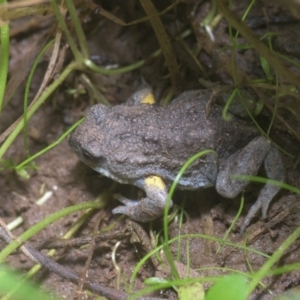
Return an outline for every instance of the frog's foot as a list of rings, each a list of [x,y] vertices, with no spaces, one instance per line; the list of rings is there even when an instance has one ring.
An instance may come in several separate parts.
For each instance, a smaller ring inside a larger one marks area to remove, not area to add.
[[[255,176],[257,173],[262,163],[264,162],[265,171],[268,178],[282,182],[284,179],[284,169],[279,151],[277,149],[273,144],[264,137],[258,137],[253,140],[245,147],[240,151],[234,154],[221,164],[216,186],[218,192],[225,197],[230,198],[234,198],[248,185],[249,181],[236,179],[237,178],[231,178],[231,175],[242,175]],[[270,203],[280,189],[280,187],[273,185],[267,183],[260,192],[258,199],[253,205],[247,215],[241,228],[241,232],[245,232],[244,231],[258,211],[262,209],[263,218],[267,218],[267,211]]]
[[[262,210],[262,215],[263,219],[267,219],[267,213],[269,205],[273,199],[280,189],[280,187],[270,184],[266,183],[266,184],[260,192],[257,200],[252,206],[245,218],[241,228],[241,233],[243,233],[253,218],[260,209]],[[284,182],[285,174],[284,169],[280,153],[275,146],[271,145],[271,149],[268,152],[266,156],[264,161],[264,165],[268,178],[276,180],[280,182]]]
[[[111,211],[115,214],[124,214],[128,216],[132,219],[139,222],[147,222],[151,220],[155,219],[162,215],[164,211],[167,194],[167,189],[164,183],[160,177],[156,176],[150,176],[143,180],[138,182],[138,186],[143,188],[145,190],[147,197],[140,200],[140,201],[128,199],[120,195],[114,195],[114,197],[126,206],[120,206],[116,208]],[[169,205],[172,206],[172,201]]]
[[[251,221],[255,216],[260,209],[262,210],[262,215],[263,219],[267,219],[267,211],[270,203],[275,195],[276,195],[280,188],[276,186],[268,184],[266,184],[262,190],[260,192],[259,196],[257,200],[251,207],[244,220],[240,230],[241,234],[244,233]]]

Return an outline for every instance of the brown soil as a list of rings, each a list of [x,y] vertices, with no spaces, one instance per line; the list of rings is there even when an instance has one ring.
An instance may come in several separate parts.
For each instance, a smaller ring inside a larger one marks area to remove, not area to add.
[[[77,203],[94,200],[96,196],[112,186],[113,181],[100,176],[85,165],[70,151],[68,144],[66,139],[56,147],[35,159],[36,169],[29,169],[29,180],[22,179],[12,170],[3,170],[0,179],[0,215],[6,224],[21,215],[25,221],[12,233],[17,236],[50,214]],[[204,88],[199,82],[199,78],[232,86],[233,82],[225,67],[231,64],[231,55],[228,22],[223,18],[214,31],[215,43],[211,42],[203,28],[198,26],[210,9],[210,1],[185,1],[160,17],[170,37],[180,68],[181,84],[180,91]],[[100,66],[116,65],[125,66],[147,58],[160,47],[150,23],[146,21],[133,26],[121,26],[99,14],[99,10],[92,9],[79,1],[81,21],[88,39],[90,54]],[[82,77],[83,72],[78,71],[70,76],[33,116],[28,125],[30,153],[35,153],[49,145],[62,135],[72,124],[85,114],[86,109],[94,103],[91,90],[87,88]],[[297,205],[300,197],[283,190],[272,203],[266,223],[257,216],[242,237],[239,233],[239,227],[250,206],[255,200],[261,185],[252,184],[245,194],[246,203],[240,219],[226,240],[242,245],[247,242],[248,246],[269,255],[278,249],[282,243],[299,225]],[[182,203],[181,199],[187,197],[185,208],[188,215],[181,228],[175,221],[169,226],[170,237],[186,234],[210,234],[221,239],[232,222],[238,210],[240,198],[231,200],[222,198],[212,188],[198,193],[176,193],[174,198],[178,206]],[[125,231],[125,219],[121,219],[109,230],[110,234],[119,234],[118,239],[110,236],[96,243],[88,270],[88,280],[116,289],[117,274],[111,260],[112,251],[117,241],[122,241],[116,253],[116,259],[121,271],[120,285],[122,290],[128,289],[132,270],[149,249],[137,242],[131,244],[129,236],[133,233],[129,229]],[[250,273],[248,261],[254,270],[258,270],[266,260],[263,256],[226,246],[217,253],[218,243],[197,237],[182,240],[179,268],[185,270],[188,260],[194,276],[219,276],[224,273],[220,268],[237,270]],[[171,85],[164,59],[162,55],[149,59],[143,67],[131,72],[113,76],[94,74],[89,71],[84,73],[112,105],[124,102],[129,95],[146,83],[151,86],[157,99],[161,99],[170,91]],[[299,63],[300,23],[291,12],[292,8],[266,1],[257,1],[246,20],[246,24],[258,35],[262,36],[268,32],[276,32],[272,39],[274,50]],[[54,17],[48,15],[22,18],[12,22],[12,33],[10,71],[10,79],[32,66],[32,55],[39,52],[39,44],[45,36],[53,34]],[[271,134],[272,139],[290,155],[282,154],[287,174],[286,182],[300,188],[299,166],[294,161],[299,152],[299,139],[276,117]],[[33,279],[53,294],[69,299],[92,299],[96,298],[83,291],[78,293],[78,285],[70,282],[47,270],[43,270]],[[300,282],[300,271],[297,270],[273,277],[264,278],[265,289],[257,289],[250,299],[271,299],[271,293],[276,294],[298,286]],[[84,277],[84,269],[91,247],[89,242],[84,248],[74,245],[60,248],[56,255],[60,264],[68,267],[78,274]],[[257,51],[249,47],[235,52],[236,66],[252,80],[265,78]],[[75,213],[54,223],[30,240],[30,244],[52,241],[60,242],[60,238],[80,217],[82,213]],[[103,230],[119,218],[111,214],[111,209],[118,204],[112,200],[106,208],[93,214],[84,224],[76,235],[79,239],[94,233],[97,222],[101,218],[99,230]],[[22,114],[25,83],[21,83],[2,113],[0,128],[2,133]],[[137,1],[132,7],[120,1],[98,1],[107,11],[127,22],[144,17],[144,11]],[[296,132],[300,133],[298,116],[300,112],[295,98],[286,96],[279,99],[277,114]],[[148,261],[141,269],[134,283],[134,289],[139,290],[144,287],[143,280],[157,274],[167,279],[170,274],[161,271],[155,262]],[[20,135],[9,149],[4,158],[16,164],[23,161],[26,157],[22,135]],[[300,244],[297,240],[288,250],[276,265],[280,266],[300,262]],[[23,254],[14,254],[7,259],[7,264],[25,273],[34,263]],[[35,94],[40,84],[48,61],[48,56],[39,65],[32,84],[30,98]],[[117,185],[113,188],[116,192],[138,197],[138,191],[130,186]],[[264,109],[258,118],[260,125],[266,130],[272,116],[270,110]],[[158,298],[177,299],[176,293],[172,289],[151,295]],[[233,9],[240,17],[246,9],[245,1],[235,1]],[[48,190],[54,194],[41,206],[34,204]],[[172,1],[154,1],[157,11],[165,9]],[[181,33],[188,29],[193,32],[184,40],[176,39]],[[286,63],[287,68],[300,78],[299,68]],[[263,90],[274,107],[273,90]],[[145,243],[151,227],[146,223],[143,227]],[[158,233],[163,226],[160,219],[152,225]],[[71,53],[67,52],[64,65],[72,59]],[[179,250],[176,244],[171,246],[175,257]],[[279,77],[280,84],[288,84],[285,78]],[[241,36],[237,41],[242,45],[247,43]],[[79,90],[84,90],[85,94],[79,95]],[[1,249],[6,245],[2,240]],[[35,25],[27,27],[30,22]]]

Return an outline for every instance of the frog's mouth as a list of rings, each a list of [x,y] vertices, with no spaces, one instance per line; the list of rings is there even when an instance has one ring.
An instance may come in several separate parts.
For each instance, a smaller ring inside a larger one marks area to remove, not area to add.
[[[121,179],[111,172],[106,168],[97,166],[91,166],[95,171],[103,175],[104,176],[109,178],[113,180],[122,184],[131,184],[132,181],[124,179]]]

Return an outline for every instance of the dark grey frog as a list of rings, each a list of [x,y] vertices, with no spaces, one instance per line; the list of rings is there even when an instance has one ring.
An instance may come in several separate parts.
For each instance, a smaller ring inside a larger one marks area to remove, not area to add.
[[[202,150],[213,149],[218,155],[211,153],[195,161],[187,170],[181,178],[178,184],[178,189],[193,190],[215,186],[218,193],[226,198],[234,198],[247,186],[249,182],[230,177],[233,175],[256,175],[263,162],[267,178],[283,182],[284,178],[284,170],[280,153],[270,140],[260,135],[256,128],[247,122],[233,115],[229,122],[222,119],[222,107],[216,104],[211,105],[209,114],[206,113],[212,90],[196,90],[185,92],[166,107],[157,105],[143,99],[150,96],[145,93],[138,93],[131,97],[127,103],[111,107],[99,104],[93,106],[88,111],[85,119],[72,134],[69,140],[70,147],[74,150],[81,160],[98,172],[118,182],[135,185],[143,189],[146,193],[146,197],[138,201],[130,200],[119,195],[115,197],[125,205],[114,208],[113,213],[127,214],[131,219],[141,222],[152,220],[162,215],[167,195],[167,189],[170,185],[187,159]],[[260,209],[266,219],[268,206],[280,188],[267,183],[261,190],[257,200],[248,213],[242,227],[242,231],[248,226],[251,220]]]

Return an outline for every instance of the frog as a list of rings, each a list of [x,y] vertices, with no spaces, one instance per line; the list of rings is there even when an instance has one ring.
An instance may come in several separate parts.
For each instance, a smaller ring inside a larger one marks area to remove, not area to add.
[[[69,145],[81,160],[96,171],[122,184],[134,185],[145,191],[146,197],[139,199],[128,199],[117,193],[113,196],[123,204],[112,210],[113,214],[123,214],[138,222],[147,222],[155,219],[163,215],[170,186],[186,161],[195,154],[208,149],[212,150],[205,155],[194,161],[180,178],[177,184],[177,188],[183,190],[197,190],[203,188],[215,187],[216,191],[225,198],[236,198],[249,184],[249,180],[237,178],[241,176],[255,176],[264,164],[265,174],[269,179],[283,182],[285,173],[281,155],[274,143],[261,133],[250,121],[230,113],[230,122],[222,117],[223,107],[213,100],[213,91],[208,89],[185,91],[165,106],[156,103],[152,93],[146,88],[133,94],[125,103],[113,106],[97,104],[88,109],[85,119],[71,134],[69,140]],[[268,206],[281,188],[267,182],[260,191],[256,201],[251,207],[246,216],[241,227],[241,233],[247,228],[256,214],[261,210],[263,219],[267,218]],[[168,204],[172,207],[172,199]]]

